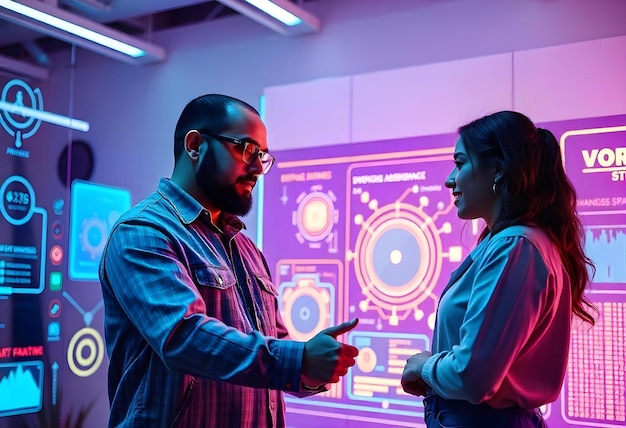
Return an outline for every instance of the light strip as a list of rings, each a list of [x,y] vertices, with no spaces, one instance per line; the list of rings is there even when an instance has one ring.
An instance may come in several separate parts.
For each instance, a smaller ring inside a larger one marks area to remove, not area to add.
[[[36,20],[69,33],[130,56],[134,58],[143,57],[147,52],[133,46],[72,23],[16,2],[12,0],[0,0],[0,6],[22,15]]]
[[[88,122],[44,111],[16,105],[5,101],[0,101],[0,110],[13,114],[19,114],[25,117],[30,117],[61,126],[79,131],[86,132],[90,129],[90,125]]]
[[[315,16],[301,8],[289,0],[272,0],[271,2],[266,0],[217,0],[221,3],[233,10],[281,34],[290,36],[320,31],[321,27],[321,21]],[[280,10],[282,12],[274,14],[276,10]],[[287,15],[287,17],[281,16],[280,13]]]
[[[263,243],[263,223],[264,201],[264,175],[260,175],[257,181],[257,185],[255,188],[257,192],[256,196],[257,198],[257,202],[256,206],[257,212],[257,238],[256,243],[258,248],[262,251]],[[265,122],[265,95],[261,95],[259,103],[259,114],[261,119]]]
[[[264,12],[277,19],[283,23],[288,26],[295,26],[301,24],[302,20],[298,17],[290,12],[282,8],[276,4],[268,0],[244,0],[248,3],[258,8]]]

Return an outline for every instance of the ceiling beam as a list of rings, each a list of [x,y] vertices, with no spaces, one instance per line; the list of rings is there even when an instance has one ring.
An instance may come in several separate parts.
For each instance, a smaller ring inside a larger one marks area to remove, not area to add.
[[[0,70],[12,76],[18,76],[32,79],[40,81],[45,81],[49,79],[50,75],[50,70],[47,68],[35,65],[4,56],[0,56]]]

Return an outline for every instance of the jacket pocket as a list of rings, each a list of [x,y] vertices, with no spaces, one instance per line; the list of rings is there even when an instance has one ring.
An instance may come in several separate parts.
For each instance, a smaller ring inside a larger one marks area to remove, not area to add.
[[[278,296],[278,293],[273,284],[269,276],[264,274],[254,274],[254,276],[256,280],[260,285],[262,290],[276,297]]]
[[[278,303],[278,294],[269,276],[265,274],[253,274],[251,280],[255,282],[260,292],[263,304],[262,313],[262,321],[263,325],[259,327],[263,333],[271,336],[276,337],[277,333],[277,317],[279,312]]]
[[[182,419],[187,409],[188,404],[194,387],[197,382],[195,378],[191,377],[190,381],[186,388],[182,401],[175,416],[173,420],[168,427],[173,428],[178,426]]]
[[[246,321],[242,319],[240,299],[237,292],[236,281],[234,273],[229,268],[203,265],[192,266],[192,275],[197,289],[205,304],[205,311],[207,316],[215,318],[226,324],[246,332]]]
[[[229,268],[201,265],[203,266],[192,266],[194,279],[198,286],[211,287],[224,290],[235,285],[236,281],[234,274]]]

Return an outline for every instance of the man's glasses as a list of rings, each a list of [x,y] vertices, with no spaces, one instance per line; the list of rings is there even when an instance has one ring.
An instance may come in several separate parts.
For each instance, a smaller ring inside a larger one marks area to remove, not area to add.
[[[274,156],[267,152],[261,151],[259,147],[255,144],[244,140],[218,134],[204,130],[197,130],[202,135],[206,135],[218,140],[242,146],[242,160],[247,164],[253,163],[257,158],[260,160],[262,167],[262,174],[266,174],[271,168],[275,161]]]

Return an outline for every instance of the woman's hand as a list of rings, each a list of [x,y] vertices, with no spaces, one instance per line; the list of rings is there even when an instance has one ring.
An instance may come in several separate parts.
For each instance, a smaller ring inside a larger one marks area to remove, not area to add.
[[[401,384],[404,391],[410,394],[418,396],[422,396],[426,395],[428,384],[422,379],[422,370],[425,363],[432,354],[427,351],[419,353],[412,356],[408,359],[403,372],[401,380]]]

